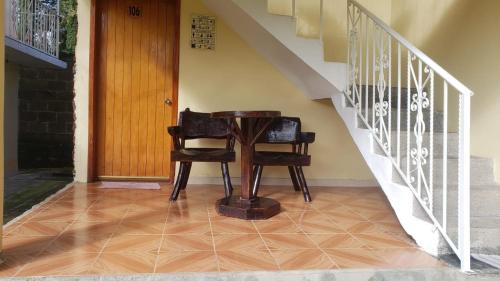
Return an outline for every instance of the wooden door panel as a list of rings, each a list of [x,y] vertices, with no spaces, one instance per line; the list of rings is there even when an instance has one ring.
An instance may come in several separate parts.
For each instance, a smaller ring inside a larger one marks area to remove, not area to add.
[[[170,172],[170,138],[166,132],[166,127],[171,124],[173,107],[167,106],[164,102],[167,98],[175,101],[174,96],[174,69],[176,41],[176,1],[164,0],[105,0],[98,8],[99,23],[96,39],[97,54],[96,58],[97,76],[96,82],[97,124],[97,177],[128,177],[133,178],[144,177],[149,178],[156,177],[167,178]]]

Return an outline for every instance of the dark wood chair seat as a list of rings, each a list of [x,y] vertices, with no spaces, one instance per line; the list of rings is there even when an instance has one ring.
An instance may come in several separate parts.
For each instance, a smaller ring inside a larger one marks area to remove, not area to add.
[[[253,161],[255,165],[272,166],[309,166],[311,163],[311,155],[304,155],[293,152],[286,152],[264,151],[256,151],[254,155]]]
[[[301,132],[301,125],[300,118],[292,117],[281,117],[275,119],[273,122],[257,141],[257,143],[270,144],[290,144],[292,147],[292,151],[255,151],[253,159],[254,167],[254,181],[253,192],[255,196],[257,195],[264,166],[287,166],[295,190],[298,191],[302,190],[305,202],[310,202],[311,199],[307,184],[302,167],[311,165],[311,157],[308,153],[308,145],[314,142],[315,138],[315,133],[309,132]]]
[[[235,154],[234,149],[235,139],[231,133],[229,120],[211,118],[210,113],[193,112],[186,108],[186,110],[180,113],[179,122],[179,126],[172,126],[168,128],[168,133],[172,136],[173,140],[174,148],[171,152],[171,160],[180,162],[179,172],[170,199],[173,201],[177,200],[180,190],[186,188],[191,168],[193,162],[220,162],[224,184],[225,192],[227,197],[231,196],[233,189],[230,179],[229,173],[228,162],[235,162]],[[225,148],[208,148],[204,147],[200,148],[186,148],[186,140],[192,140],[194,139],[214,139],[225,140]]]
[[[187,148],[174,151],[172,151],[171,157],[172,161],[198,162],[235,162],[235,152],[226,149],[216,148]]]

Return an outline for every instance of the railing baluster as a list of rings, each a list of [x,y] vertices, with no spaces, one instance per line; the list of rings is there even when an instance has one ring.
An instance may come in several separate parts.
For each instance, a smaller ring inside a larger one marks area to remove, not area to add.
[[[434,210],[433,201],[433,194],[434,190],[433,183],[433,170],[434,164],[433,166],[434,158],[434,71],[431,69],[429,73],[430,77],[430,89],[429,93],[430,105],[430,112],[429,110],[430,118],[430,128],[429,132],[430,138],[429,151],[430,149],[429,156],[430,163],[429,168],[429,187],[430,191],[429,198],[429,203],[432,214]]]
[[[408,55],[407,60],[408,60],[407,69],[407,91],[406,89],[407,95],[407,132],[406,130],[407,138],[407,147],[406,156],[407,164],[406,166],[407,178],[411,183],[410,166],[410,137],[411,133],[410,128],[411,114],[410,110],[411,98],[411,73],[412,55],[410,51],[408,51]]]
[[[388,130],[388,135],[387,140],[389,153],[392,157],[392,43],[391,38],[389,34],[387,34],[388,40],[388,82]]]
[[[442,158],[443,164],[443,175],[442,179],[443,197],[443,207],[442,211],[443,213],[442,224],[445,231],[447,230],[447,179],[448,171],[447,173],[448,151],[448,83],[444,80],[443,93],[443,149],[443,154]]]
[[[369,19],[367,16],[366,21],[366,30],[365,34],[366,50],[366,59],[365,66],[366,64],[365,77],[366,75],[365,80],[366,80],[365,85],[365,121],[368,122],[369,118],[369,39],[368,35],[369,31]]]
[[[398,80],[398,89],[397,110],[397,147],[396,145],[397,153],[397,166],[400,167],[401,154],[400,152],[401,146],[400,148],[401,127],[401,46],[398,42],[397,46],[398,46],[397,50],[398,64],[398,74],[397,72]]]

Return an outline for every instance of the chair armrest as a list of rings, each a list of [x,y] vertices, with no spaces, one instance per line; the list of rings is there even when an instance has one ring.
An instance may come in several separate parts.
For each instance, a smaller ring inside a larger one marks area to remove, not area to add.
[[[299,142],[302,143],[308,143],[306,144],[313,143],[315,140],[315,133],[313,132],[301,132]]]
[[[175,150],[181,149],[184,142],[183,141],[183,137],[182,128],[179,126],[172,126],[167,128],[168,133],[172,136],[173,143],[174,147]]]
[[[167,128],[168,133],[173,137],[181,137],[182,133],[182,128],[179,126],[171,126]]]

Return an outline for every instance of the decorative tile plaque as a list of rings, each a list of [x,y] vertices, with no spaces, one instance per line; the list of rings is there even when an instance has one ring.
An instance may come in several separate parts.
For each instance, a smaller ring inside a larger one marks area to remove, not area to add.
[[[192,17],[191,46],[192,48],[197,49],[204,49],[213,50],[215,49],[216,33],[216,28],[215,24],[216,20],[214,16],[198,15],[193,15]]]

